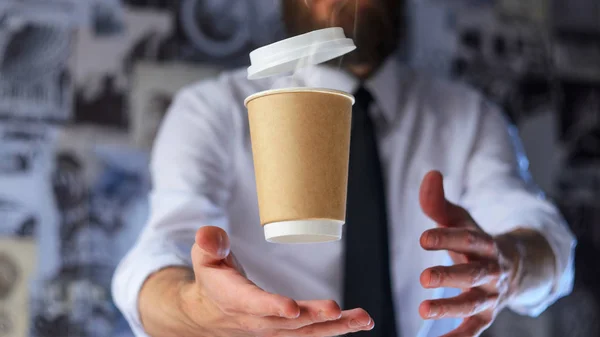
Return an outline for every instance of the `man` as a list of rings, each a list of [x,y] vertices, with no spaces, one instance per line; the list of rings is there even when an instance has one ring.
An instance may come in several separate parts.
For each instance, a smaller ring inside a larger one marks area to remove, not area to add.
[[[287,83],[304,82],[307,86],[332,88],[355,93],[349,179],[346,233],[340,242],[314,245],[276,245],[265,242],[259,223],[248,124],[243,99],[253,93],[274,87],[276,79],[248,81],[244,69],[183,90],[174,101],[157,137],[152,160],[153,186],[150,221],[136,245],[118,267],[113,286],[115,300],[138,335],[190,337],[237,336],[331,336],[355,333],[359,336],[478,336],[505,306],[523,314],[535,316],[560,297],[571,292],[574,239],[556,209],[531,187],[514,129],[509,128],[501,113],[477,94],[459,85],[420,77],[399,66],[391,56],[400,37],[401,2],[393,0],[313,1],[285,0],[281,4],[290,36],[329,26],[341,26],[356,42],[358,50],[341,60],[342,71],[331,65],[302,69]],[[369,230],[384,233],[373,239],[360,240]]]

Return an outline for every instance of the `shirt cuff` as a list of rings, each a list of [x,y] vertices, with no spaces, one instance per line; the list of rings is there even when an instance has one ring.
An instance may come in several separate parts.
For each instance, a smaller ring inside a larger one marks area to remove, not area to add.
[[[150,275],[160,270],[168,267],[183,266],[189,266],[188,263],[176,255],[166,254],[157,256],[137,253],[140,247],[137,247],[121,261],[116,271],[112,281],[112,290],[116,305],[120,310],[129,324],[135,336],[140,337],[149,337],[146,333],[142,325],[140,315],[138,309],[138,299],[141,288]]]
[[[524,226],[538,231],[548,242],[554,254],[555,260],[555,272],[554,281],[550,293],[540,299],[540,296],[529,296],[525,295],[516,298],[509,304],[509,308],[517,314],[536,317],[543,313],[548,307],[564,296],[568,295],[572,291],[574,279],[574,252],[576,245],[576,240],[563,219],[559,216],[541,211],[535,212],[523,213],[508,220],[508,224],[515,228]]]

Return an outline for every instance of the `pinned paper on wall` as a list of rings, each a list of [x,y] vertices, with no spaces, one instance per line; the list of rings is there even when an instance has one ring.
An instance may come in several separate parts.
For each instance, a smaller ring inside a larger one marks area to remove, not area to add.
[[[36,243],[31,239],[0,237],[0,336],[21,337],[29,337],[29,330],[30,326],[29,317],[29,283],[36,267],[37,253]]]
[[[216,67],[205,65],[195,65],[176,62],[165,64],[153,62],[141,62],[136,64],[133,70],[131,87],[128,99],[131,135],[133,144],[144,149],[151,149],[157,132],[162,120],[178,91],[184,87],[196,82],[216,77],[221,70]]]

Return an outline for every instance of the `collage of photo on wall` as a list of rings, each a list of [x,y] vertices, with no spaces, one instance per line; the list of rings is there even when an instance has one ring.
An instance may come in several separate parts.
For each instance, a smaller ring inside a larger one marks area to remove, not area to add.
[[[218,1],[211,4],[211,12],[205,12],[204,3],[186,0],[169,10],[154,12],[150,3],[124,8],[118,0],[89,0],[93,26],[62,26],[52,10],[42,17],[31,0],[17,3],[26,7],[19,14],[24,24],[16,27],[3,25],[12,14],[3,12],[6,3],[0,4],[0,136],[4,144],[0,150],[0,179],[36,177],[51,175],[50,188],[58,216],[56,229],[57,243],[48,243],[54,234],[49,222],[43,223],[45,234],[39,249],[50,254],[40,256],[40,264],[47,267],[43,278],[32,277],[38,287],[30,294],[20,293],[24,301],[30,296],[29,311],[7,313],[0,307],[0,335],[16,336],[106,337],[131,336],[130,328],[115,307],[110,295],[110,280],[118,261],[136,237],[148,211],[136,209],[145,202],[148,185],[145,161],[133,168],[127,166],[133,156],[113,149],[107,154],[95,154],[95,160],[101,162],[101,169],[91,182],[87,176],[88,160],[75,152],[61,151],[52,155],[55,139],[48,136],[48,131],[61,133],[64,125],[121,129],[124,140],[130,130],[129,106],[134,72],[140,62],[148,62],[147,71],[137,71],[139,76],[155,72],[169,74],[167,84],[154,79],[148,86],[132,88],[143,97],[156,97],[149,104],[162,111],[136,129],[143,142],[150,144],[172,96],[182,86],[218,72],[210,65],[221,62],[226,67],[237,67],[248,52],[237,48],[252,48],[254,42],[247,39],[247,23],[239,25],[239,12],[225,10]],[[0,235],[11,237],[33,237],[39,225],[39,209],[14,196],[22,194],[11,185],[0,196],[0,214],[3,220],[0,224]],[[170,26],[179,24],[179,16],[191,5],[202,18],[210,13],[226,18],[212,21],[223,25],[217,28],[198,25],[191,16],[186,19],[192,23],[180,27],[179,34]],[[22,269],[21,262],[7,263],[3,257],[0,272],[5,283],[0,285],[2,292],[13,292],[15,271]],[[101,45],[114,51],[109,57],[95,56],[94,49]],[[183,64],[175,69],[154,67],[164,61],[176,61]],[[219,56],[202,53],[203,48],[213,49],[215,43],[223,47]],[[237,7],[245,11],[248,4],[244,0]],[[25,328],[30,314],[29,334],[19,328]],[[196,39],[194,44],[185,39],[187,35]],[[199,62],[207,62],[206,66],[193,66]],[[49,16],[51,21],[35,21]],[[121,148],[131,148],[124,141]],[[50,1],[49,8],[59,3]],[[144,102],[137,110],[146,109]],[[24,274],[16,281],[23,283]],[[233,35],[235,42],[226,42]],[[46,172],[53,167],[54,173]]]
[[[0,27],[0,120],[28,120],[35,122],[63,123],[71,117],[71,79],[68,64],[71,48],[72,28],[62,18],[59,10],[53,12],[51,7],[39,9],[32,1],[17,2],[9,0],[0,10]],[[41,10],[48,12],[41,16]],[[10,23],[14,21],[20,24]]]
[[[127,129],[131,127],[129,118],[127,97],[131,87],[132,75],[135,67],[139,62],[166,63],[176,62],[229,69],[246,65],[249,61],[248,54],[255,48],[283,38],[283,31],[276,3],[271,0],[248,1],[244,0],[181,0],[165,1],[143,0],[121,0],[122,8],[111,5],[93,6],[95,21],[90,33],[76,35],[75,48],[78,72],[89,72],[82,64],[88,64],[96,71],[83,78],[74,78],[74,123],[101,125]],[[111,55],[87,55],[88,49],[78,49],[84,45],[92,48],[96,42],[116,51]],[[135,34],[124,34],[125,29]],[[114,4],[116,0],[110,0],[108,4]]]
[[[248,64],[248,53],[255,48],[280,39],[285,35],[280,21],[278,9],[278,1],[266,0],[247,1],[243,0],[144,0],[123,0],[124,4],[134,9],[152,9],[170,12],[173,19],[175,28],[174,33],[159,44],[159,60],[172,59],[195,63],[203,63],[207,62],[230,68]]]
[[[40,296],[35,298],[32,304],[34,336],[39,337],[63,336],[68,337],[114,337],[119,326],[123,319],[112,301],[110,290],[111,278],[119,258],[115,253],[120,248],[115,246],[115,239],[121,232],[124,226],[126,209],[131,203],[144,197],[147,186],[145,173],[131,171],[111,164],[110,160],[106,161],[98,175],[90,185],[84,178],[87,162],[74,152],[61,151],[56,154],[56,163],[52,181],[54,193],[60,216],[60,265],[54,276],[45,282]]]
[[[28,283],[32,274],[34,269],[32,264],[35,259],[35,244],[31,238],[27,236],[21,236],[16,239],[6,236],[0,236],[0,336],[17,337],[23,336],[27,333],[28,315],[20,309],[27,306]]]
[[[18,121],[18,117],[13,116],[9,119],[0,121],[0,176],[0,336],[16,336],[21,337],[26,330],[28,312],[14,309],[15,305],[19,306],[28,302],[27,284],[31,279],[36,263],[36,254],[35,243],[40,230],[40,223],[42,216],[28,192],[19,190],[19,182],[38,179],[45,171],[47,167],[45,161],[50,151],[50,129],[42,123],[35,123]]]

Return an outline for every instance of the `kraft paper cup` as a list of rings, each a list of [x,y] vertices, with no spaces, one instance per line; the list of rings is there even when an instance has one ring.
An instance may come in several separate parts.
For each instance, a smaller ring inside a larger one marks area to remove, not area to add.
[[[266,240],[275,243],[311,243],[335,241],[341,239],[343,225],[345,221],[351,118],[354,97],[348,93],[326,89],[304,88],[266,90],[249,97],[244,101],[248,110],[260,219]]]

